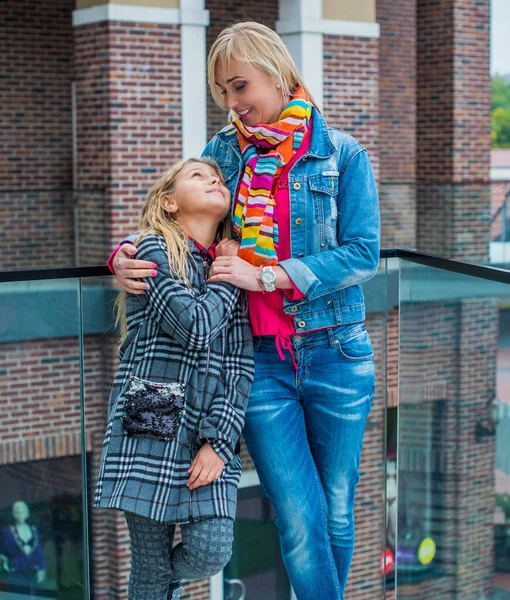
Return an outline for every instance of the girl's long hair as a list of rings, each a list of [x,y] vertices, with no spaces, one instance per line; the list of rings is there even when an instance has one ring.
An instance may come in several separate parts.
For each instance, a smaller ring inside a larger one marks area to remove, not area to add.
[[[286,100],[293,95],[296,87],[302,87],[308,95],[312,104],[318,108],[296,65],[287,48],[278,34],[268,27],[255,21],[246,21],[236,23],[222,30],[209,50],[207,67],[208,75],[208,82],[212,96],[217,105],[225,109],[223,97],[216,83],[217,72],[224,72],[231,59],[239,60],[259,69],[267,75],[276,77],[281,85],[281,92]],[[233,117],[231,110],[229,117]]]
[[[191,158],[179,162],[161,176],[150,191],[143,205],[139,227],[139,233],[134,243],[136,247],[144,237],[150,234],[162,235],[167,246],[167,253],[170,272],[190,286],[187,270],[187,261],[190,254],[187,236],[173,216],[162,207],[162,201],[166,195],[174,193],[177,180],[184,168],[193,163],[205,164],[212,167],[224,185],[224,177],[218,165],[214,160],[207,158]],[[127,334],[126,303],[126,292],[122,291],[118,296],[115,303],[115,324],[120,327],[120,341],[124,340]],[[227,215],[223,221],[218,225],[217,239],[231,238],[230,215]]]

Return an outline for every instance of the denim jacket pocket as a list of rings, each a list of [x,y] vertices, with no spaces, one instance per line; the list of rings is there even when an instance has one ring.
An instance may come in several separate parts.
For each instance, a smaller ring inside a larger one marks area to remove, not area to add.
[[[308,181],[313,200],[315,220],[335,228],[338,215],[337,201],[339,185],[339,173],[335,171],[327,171],[310,177]]]
[[[131,376],[128,387],[125,393],[126,399],[122,421],[122,428],[125,435],[132,437],[145,437],[159,439],[163,441],[169,441],[176,438],[185,404],[185,384],[178,382],[158,383]]]
[[[334,342],[338,352],[343,358],[349,361],[361,361],[370,360],[374,357],[370,338],[363,323],[357,324],[345,327],[340,326],[336,328],[334,334],[335,340]]]
[[[339,185],[339,175],[337,171],[325,171],[308,178],[309,192],[312,198],[314,222],[317,224],[317,231],[315,251],[318,252],[338,247],[337,232],[338,211],[337,204]]]

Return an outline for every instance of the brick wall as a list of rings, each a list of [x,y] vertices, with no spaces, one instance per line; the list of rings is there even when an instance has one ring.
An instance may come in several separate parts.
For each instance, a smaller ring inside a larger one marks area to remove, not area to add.
[[[210,11],[210,25],[206,31],[206,43],[208,51],[220,32],[229,25],[237,21],[248,20],[254,20],[262,23],[274,29],[278,14],[278,0],[258,0],[256,4],[249,0],[242,0],[235,2],[227,2],[220,0],[206,0],[206,9]],[[208,127],[207,131],[208,139],[212,137],[227,124],[227,112],[222,110],[215,104],[208,90],[207,101],[207,117]]]
[[[367,148],[376,177],[379,178],[379,165],[378,78],[379,60],[377,39],[340,36],[324,35],[324,115],[330,126],[339,128],[352,135]]]
[[[80,248],[82,262],[91,263],[103,262],[110,248],[138,226],[141,205],[148,191],[159,176],[181,157],[180,31],[178,26],[110,22],[86,25],[75,28],[75,74],[77,83],[78,139],[78,177],[81,239]]]
[[[484,263],[488,262],[488,249],[490,237],[491,207],[491,184],[470,183],[432,183],[418,182],[418,216],[419,224],[417,238],[418,250],[455,259]]]
[[[3,76],[0,97],[0,241],[4,250],[0,259],[0,270],[52,267],[57,266],[72,266],[74,257],[73,226],[72,173],[71,87],[72,75],[72,39],[71,12],[74,7],[74,0],[49,0],[43,3],[30,0],[6,0],[0,4],[0,21],[2,28],[0,39],[0,70]]]

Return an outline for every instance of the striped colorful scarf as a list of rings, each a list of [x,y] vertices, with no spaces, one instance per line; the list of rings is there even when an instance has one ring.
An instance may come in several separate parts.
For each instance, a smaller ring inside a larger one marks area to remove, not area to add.
[[[273,195],[273,187],[282,169],[296,153],[307,132],[311,111],[311,104],[308,96],[302,88],[297,88],[296,92],[281,114],[278,121],[267,125],[261,124],[251,127],[244,125],[240,119],[233,120],[233,125],[238,129],[238,138],[245,167],[244,173],[240,185],[234,213],[234,228],[241,238],[239,257],[254,265],[275,265],[278,261],[276,250],[278,242],[278,228],[275,201]]]

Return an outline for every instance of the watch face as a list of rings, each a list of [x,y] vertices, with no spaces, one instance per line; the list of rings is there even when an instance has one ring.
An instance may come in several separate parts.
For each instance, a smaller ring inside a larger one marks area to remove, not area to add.
[[[264,269],[263,267],[261,274],[260,273],[260,278],[263,283],[270,284],[274,283],[276,280],[276,276],[273,270],[269,267],[265,267]]]

